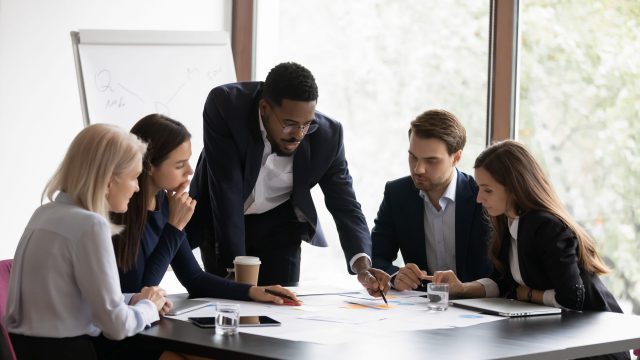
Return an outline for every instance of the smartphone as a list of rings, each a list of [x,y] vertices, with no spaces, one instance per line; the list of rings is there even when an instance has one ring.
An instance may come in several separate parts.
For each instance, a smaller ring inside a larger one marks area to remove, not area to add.
[[[239,327],[252,327],[275,326],[279,326],[282,324],[274,319],[270,317],[266,316],[240,316],[239,323]],[[215,328],[215,317],[189,317],[188,320],[200,327],[205,328]]]
[[[203,328],[214,328],[215,326],[216,318],[214,317],[190,317],[187,319],[196,325]]]
[[[280,326],[281,323],[274,319],[270,317],[266,316],[240,316],[239,327],[252,327],[275,326]]]

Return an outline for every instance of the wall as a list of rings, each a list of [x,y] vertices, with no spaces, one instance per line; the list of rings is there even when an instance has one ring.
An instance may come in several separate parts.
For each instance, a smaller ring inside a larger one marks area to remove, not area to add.
[[[0,190],[0,225],[3,233],[0,242],[0,259],[12,257],[23,230],[35,208],[39,206],[42,189],[62,158],[70,141],[82,127],[82,121],[76,76],[69,32],[80,29],[199,30],[230,30],[230,0],[112,0],[108,1],[86,0],[0,0],[0,127]]]

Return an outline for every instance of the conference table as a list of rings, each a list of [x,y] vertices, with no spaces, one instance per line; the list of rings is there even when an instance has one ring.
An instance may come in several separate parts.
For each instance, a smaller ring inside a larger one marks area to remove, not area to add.
[[[227,336],[216,334],[214,329],[204,329],[182,320],[164,318],[135,337],[136,341],[157,348],[218,359],[390,359],[418,358],[451,359],[570,359],[624,351],[640,347],[640,316],[603,312],[563,312],[563,314],[512,318],[476,324],[470,326],[436,329],[401,331],[391,331],[383,334],[356,336],[347,336],[352,334],[343,334],[348,341],[342,343],[320,344],[308,341],[295,341],[246,333]],[[307,330],[312,331],[316,323],[309,321]]]

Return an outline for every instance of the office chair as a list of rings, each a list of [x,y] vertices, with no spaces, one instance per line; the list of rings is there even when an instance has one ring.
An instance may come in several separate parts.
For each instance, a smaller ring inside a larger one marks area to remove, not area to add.
[[[12,259],[0,260],[0,360],[16,360],[15,354],[8,334],[3,324],[4,317],[6,308],[6,304],[9,286],[9,279],[12,263]]]

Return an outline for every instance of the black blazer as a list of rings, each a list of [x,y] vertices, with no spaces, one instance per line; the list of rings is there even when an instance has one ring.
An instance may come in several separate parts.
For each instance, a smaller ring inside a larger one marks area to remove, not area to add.
[[[392,265],[400,249],[405,263],[414,263],[422,269],[427,269],[426,238],[424,227],[424,201],[421,197],[411,178],[409,176],[386,183],[384,197],[379,209],[372,232],[373,258],[374,266],[392,274],[398,271],[398,267]],[[455,227],[456,235],[455,244],[457,276],[463,281],[470,281],[489,276],[493,270],[488,256],[489,226],[483,214],[482,206],[476,202],[478,186],[472,177],[458,170],[456,190],[456,202]]]
[[[527,286],[539,290],[545,290],[554,289],[556,293],[556,301],[562,306],[568,309],[583,311],[603,311],[622,312],[614,297],[607,289],[598,276],[584,271],[578,263],[577,239],[572,231],[553,215],[542,211],[534,211],[520,216],[518,228],[517,249],[519,265],[522,279]],[[499,258],[505,266],[504,272],[500,273],[496,270],[491,277],[498,285],[502,296],[514,297],[517,286],[510,271],[508,258],[511,246],[510,235],[508,231],[501,247]]]
[[[232,261],[236,256],[245,254],[244,202],[253,190],[259,173],[264,146],[259,127],[258,106],[262,91],[263,82],[245,82],[224,85],[212,89],[206,101],[203,115],[204,123],[204,149],[200,157],[192,180],[190,193],[198,202],[188,229],[192,247],[207,243],[200,250],[204,252],[215,252],[219,267],[232,267]],[[336,121],[316,111],[317,130],[305,136],[294,156],[293,169],[293,188],[291,198],[292,204],[303,221],[308,223],[309,232],[307,241],[316,246],[328,246],[321,231],[317,231],[317,215],[310,191],[318,183],[324,193],[325,203],[335,221],[347,262],[355,255],[359,253],[371,254],[371,243],[369,229],[354,192],[344,153],[342,126]],[[216,245],[210,246],[215,237]]]

